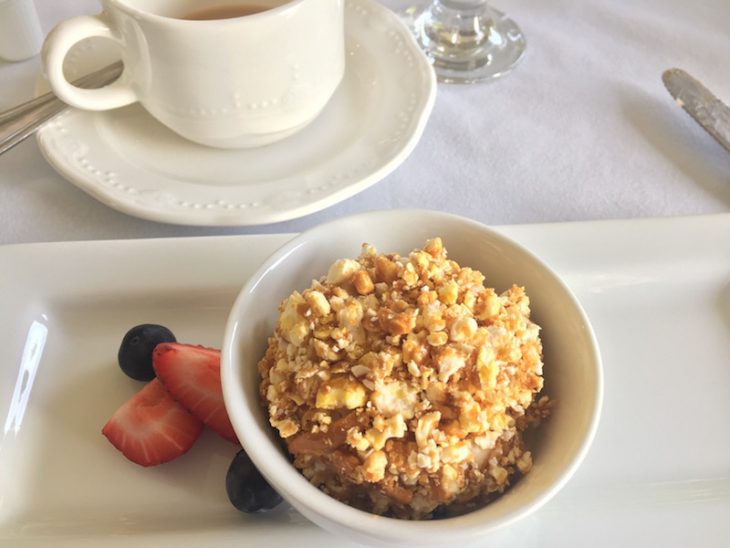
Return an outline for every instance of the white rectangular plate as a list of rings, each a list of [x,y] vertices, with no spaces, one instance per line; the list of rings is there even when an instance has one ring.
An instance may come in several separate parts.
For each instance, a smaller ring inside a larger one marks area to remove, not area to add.
[[[123,375],[116,365],[116,352],[124,332],[136,323],[160,323],[173,329],[180,341],[220,347],[227,311],[242,284],[263,260],[290,235],[255,236],[18,245],[0,248],[0,521],[0,544],[11,546],[125,546],[131,544],[237,546],[344,546],[341,541],[312,525],[285,505],[266,515],[242,516],[228,504],[224,487],[225,470],[237,449],[207,431],[186,456],[165,465],[145,470],[123,459],[99,432],[106,419],[141,386]],[[605,408],[597,437],[585,463],[563,492],[536,514],[495,535],[494,545],[545,546],[725,546],[730,532],[730,228],[730,214],[704,217],[502,227],[500,231],[527,246],[549,263],[578,295],[594,325],[605,361]]]

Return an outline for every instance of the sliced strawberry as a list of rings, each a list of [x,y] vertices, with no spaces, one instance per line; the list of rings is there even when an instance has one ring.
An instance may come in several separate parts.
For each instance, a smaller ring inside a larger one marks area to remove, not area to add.
[[[153,366],[158,378],[173,397],[194,415],[204,422],[212,430],[233,443],[239,443],[224,406],[220,375],[220,350],[177,343],[161,343],[153,351]]]
[[[116,448],[122,452],[129,460],[143,466],[152,466],[172,460],[188,451],[199,436],[203,427],[202,422],[171,397],[159,381],[154,379],[120,407],[115,412],[103,428],[102,432]]]

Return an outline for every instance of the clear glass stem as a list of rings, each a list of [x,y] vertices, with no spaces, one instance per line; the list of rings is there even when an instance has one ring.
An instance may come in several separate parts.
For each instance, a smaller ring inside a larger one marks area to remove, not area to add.
[[[444,53],[447,48],[454,48],[448,55],[455,56],[462,52],[477,47],[487,39],[492,22],[491,11],[485,1],[463,1],[435,0],[430,9],[431,16],[430,23],[424,30],[429,33],[429,38],[435,43],[442,43]]]
[[[436,4],[440,4],[447,8],[454,10],[465,10],[463,11],[478,9],[482,7],[487,5],[487,0],[436,0],[432,3]]]
[[[486,0],[433,0],[429,7],[425,9],[415,21],[414,30],[417,39],[431,60],[441,81],[470,83],[500,76],[512,68],[520,59],[525,47],[525,42],[519,27],[511,20],[491,8]]]

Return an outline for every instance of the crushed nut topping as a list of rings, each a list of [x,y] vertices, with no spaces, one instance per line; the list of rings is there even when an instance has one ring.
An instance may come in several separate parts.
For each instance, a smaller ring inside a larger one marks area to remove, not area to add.
[[[445,508],[469,508],[501,494],[512,482],[532,469],[532,453],[525,449],[521,432],[547,418],[553,401],[538,395],[543,386],[540,328],[530,321],[529,300],[522,287],[513,286],[501,294],[485,286],[483,274],[450,260],[440,238],[434,238],[405,257],[394,254],[379,255],[373,246],[364,243],[360,258],[336,260],[325,276],[301,293],[295,291],[280,305],[280,316],[266,353],[258,365],[261,378],[260,395],[272,425],[284,439],[296,467],[315,485],[331,496],[365,510],[406,519],[427,519]]]

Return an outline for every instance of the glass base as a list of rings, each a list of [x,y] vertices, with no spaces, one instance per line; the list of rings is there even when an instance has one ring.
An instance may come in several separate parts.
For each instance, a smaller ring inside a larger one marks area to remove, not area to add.
[[[513,68],[523,56],[526,46],[526,41],[518,25],[502,13],[485,6],[476,11],[457,10],[446,8],[440,2],[436,2],[413,19],[413,30],[417,40],[432,63],[439,81],[450,83],[474,83],[500,77]]]

